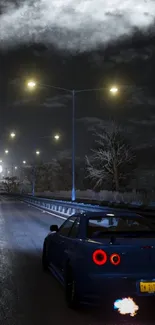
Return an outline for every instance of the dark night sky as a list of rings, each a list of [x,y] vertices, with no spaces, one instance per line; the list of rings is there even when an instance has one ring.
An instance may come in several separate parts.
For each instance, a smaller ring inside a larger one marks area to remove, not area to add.
[[[107,32],[108,41],[99,39],[97,44],[86,47],[89,35],[89,26],[87,26],[87,32],[79,35],[83,42],[83,47],[77,43],[74,51],[64,45],[67,35],[62,33],[57,41],[54,33],[58,34],[58,30],[52,30],[52,39],[27,37],[28,31],[24,21],[20,28],[24,30],[23,39],[22,39],[19,28],[15,28],[18,24],[18,18],[11,24],[7,26],[3,5],[4,1],[0,1],[2,14],[0,42],[0,107],[1,111],[0,128],[1,144],[0,148],[2,159],[4,155],[3,151],[7,146],[10,151],[10,157],[8,163],[12,161],[18,165],[24,159],[33,161],[35,149],[39,148],[42,152],[43,160],[48,161],[57,155],[59,151],[71,149],[71,120],[72,106],[71,97],[63,92],[41,87],[31,93],[25,89],[25,81],[34,77],[40,83],[67,88],[76,89],[107,87],[116,84],[119,88],[119,94],[115,97],[111,97],[107,91],[78,94],[76,96],[76,150],[78,155],[84,156],[90,150],[93,140],[91,126],[106,122],[111,116],[126,128],[126,134],[133,146],[138,149],[140,157],[144,157],[143,164],[155,163],[155,51],[153,27],[148,19],[148,31],[144,34],[138,24],[132,31],[128,30],[125,34],[116,32],[117,37],[111,40]],[[9,142],[7,135],[11,130],[15,130],[17,134],[16,140]],[[55,143],[52,137],[55,133],[60,133],[61,137],[60,143]],[[73,35],[68,32],[68,37],[71,41]],[[22,2],[17,1],[17,11]],[[5,11],[11,14],[10,7]],[[10,28],[14,28],[12,35]],[[26,5],[31,2],[25,1]],[[51,138],[40,138],[51,136]],[[143,0],[138,2],[142,4]],[[122,24],[120,19],[120,28]],[[61,44],[61,48],[57,47]]]

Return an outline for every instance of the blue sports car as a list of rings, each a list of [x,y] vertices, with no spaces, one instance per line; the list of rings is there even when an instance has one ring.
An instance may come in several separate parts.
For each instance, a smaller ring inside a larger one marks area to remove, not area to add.
[[[64,287],[66,300],[69,307],[74,308],[80,303],[98,302],[110,295],[115,298],[121,297],[150,296],[155,296],[155,228],[147,220],[147,219],[136,214],[124,211],[111,213],[106,212],[89,212],[73,215],[66,220],[59,228],[55,225],[50,225],[50,232],[44,240],[42,259],[43,270],[49,269]]]

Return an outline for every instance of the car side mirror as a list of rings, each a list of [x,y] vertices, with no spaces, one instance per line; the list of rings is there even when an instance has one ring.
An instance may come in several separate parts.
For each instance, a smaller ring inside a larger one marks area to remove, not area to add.
[[[53,232],[57,232],[58,230],[58,226],[56,225],[51,225],[50,227],[50,231]]]

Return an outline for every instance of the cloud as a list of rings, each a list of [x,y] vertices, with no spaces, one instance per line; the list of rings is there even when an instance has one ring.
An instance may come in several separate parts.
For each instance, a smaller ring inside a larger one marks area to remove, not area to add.
[[[59,101],[58,102],[57,95],[56,98],[49,98],[44,102],[41,104],[40,105],[40,106],[52,108],[52,107],[57,108],[66,107],[66,104],[62,103],[59,98]]]
[[[68,103],[71,99],[72,98],[70,94],[64,94],[66,95],[61,95],[47,98],[47,99],[40,105],[45,107],[49,108],[47,107],[53,108],[51,107],[58,108],[66,107]]]
[[[51,103],[44,102],[44,103],[39,106],[42,106],[48,108],[53,108],[51,107],[56,108],[61,108],[67,106],[62,103],[53,103],[55,102]]]
[[[126,0],[122,1],[118,0],[55,0],[29,0],[20,2],[16,1],[16,4],[6,0],[1,1],[0,37],[1,47],[15,46],[20,43],[33,42],[38,42],[49,43],[54,45],[61,49],[66,49],[80,52],[97,48],[99,45],[103,45],[116,40],[122,37],[131,35],[136,27],[144,32],[154,23],[155,13],[155,0],[145,0]]]
[[[13,106],[22,106],[34,103],[36,102],[38,107],[38,104],[40,107],[59,108],[66,107],[68,103],[71,99],[72,98],[70,94],[64,94],[66,95],[55,96],[46,98],[46,100],[39,104],[37,103],[35,98],[33,97],[20,99],[13,102]],[[12,84],[16,84],[16,80],[15,78],[12,82]]]
[[[130,134],[131,134],[132,130],[132,128],[128,126],[126,126],[119,124],[113,120],[111,119],[102,119],[94,117],[83,117],[85,118],[81,118],[77,119],[77,122],[82,123],[83,123],[87,130],[90,131],[99,131],[99,132],[104,129],[111,129],[113,126],[118,125],[120,131],[123,132]]]
[[[148,88],[150,87],[134,87],[134,86],[130,89],[130,96],[127,101],[129,105],[130,104],[133,104],[138,106],[139,105],[155,106],[155,97],[148,95]]]
[[[135,119],[127,119],[129,120],[123,122],[123,124],[118,124],[120,131],[129,141],[133,148],[133,149],[138,150],[142,150],[155,147],[155,139],[153,136],[152,138],[152,133],[148,132],[148,131],[144,133],[144,127],[148,127],[153,126],[155,125],[155,115],[151,115],[150,118],[146,119],[139,120]],[[83,123],[88,131],[96,133],[92,131],[99,131],[103,128],[107,129],[111,127],[112,123],[111,120],[104,120],[94,117],[86,117],[84,118],[79,119],[76,121]]]
[[[153,144],[151,144],[148,142],[146,143],[138,144],[134,146],[134,149],[140,150],[145,149],[152,148],[153,146]]]
[[[119,54],[113,55],[110,56],[110,61],[112,62],[119,63],[117,64],[124,62],[122,63],[127,63],[132,61],[136,59],[144,60],[145,61],[149,59],[152,55],[152,53],[155,49],[155,46],[154,49],[150,47],[151,48],[146,48],[148,47],[144,48],[143,47],[143,51],[132,48],[130,48],[126,50],[119,51]]]
[[[80,122],[88,124],[98,124],[103,123],[103,120],[99,118],[95,117],[85,117],[77,119],[78,122]]]
[[[107,121],[101,119],[96,117],[82,117],[84,118],[80,118],[76,120],[78,122],[84,124],[87,128],[88,131],[93,131],[95,127],[96,128],[101,127],[106,127],[107,125]]]
[[[32,99],[29,98],[27,99],[18,100],[14,101],[12,105],[15,106],[22,106],[26,105],[30,103],[32,104],[32,102],[35,102],[35,99],[30,98]]]
[[[67,150],[62,150],[57,153],[57,158],[61,160],[62,159],[71,159],[72,155],[72,153],[70,149],[65,149]]]
[[[153,126],[155,125],[155,115],[153,115],[147,119],[135,120],[137,119],[129,119],[128,121],[133,124],[135,125],[146,126],[150,126],[148,127]]]

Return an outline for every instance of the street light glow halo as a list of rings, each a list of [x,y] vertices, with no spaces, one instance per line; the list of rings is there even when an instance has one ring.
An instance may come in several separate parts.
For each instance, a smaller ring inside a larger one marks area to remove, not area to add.
[[[30,80],[27,84],[28,87],[31,88],[31,89],[36,87],[36,82],[32,80]]]
[[[11,132],[10,134],[11,138],[14,138],[16,136],[15,132]]]
[[[57,134],[53,137],[57,140],[59,140],[60,137],[59,134]]]
[[[118,92],[118,88],[115,86],[114,86],[110,88],[110,92],[114,94],[116,94]]]

